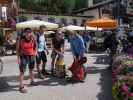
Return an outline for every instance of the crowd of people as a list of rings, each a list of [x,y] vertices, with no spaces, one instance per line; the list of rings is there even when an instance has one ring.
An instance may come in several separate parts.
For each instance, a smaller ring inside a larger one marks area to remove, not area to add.
[[[29,68],[30,80],[31,80],[30,85],[36,86],[37,85],[35,81],[34,80],[34,74],[33,70],[36,63],[36,66],[38,74],[38,78],[43,79],[45,75],[50,75],[55,76],[61,78],[65,78],[66,74],[65,70],[66,72],[64,61],[64,45],[65,43],[63,31],[61,29],[57,30],[55,35],[53,39],[52,40],[52,51],[51,56],[52,60],[51,65],[51,73],[50,73],[46,70],[47,56],[49,53],[48,49],[47,48],[45,37],[44,35],[46,31],[46,27],[44,26],[40,26],[40,30],[35,32],[31,29],[29,28],[24,29],[24,30],[19,37],[18,35],[17,42],[17,56],[19,67],[20,73],[19,77],[20,81],[20,86],[19,90],[21,93],[25,93],[28,91],[25,89],[24,82],[24,73],[26,69],[27,64]],[[72,76],[67,79],[67,81],[73,81],[71,80],[78,81],[83,81],[85,73],[85,70],[83,69],[83,65],[86,61],[87,60],[85,56],[84,55],[85,51],[85,47],[84,42],[81,36],[74,31],[70,31],[68,32],[69,36],[69,41],[71,46],[71,50],[73,55],[74,61],[70,69],[68,69],[72,72]],[[75,63],[76,65],[78,62],[78,64],[75,68]],[[76,67],[79,66],[81,67]]]
[[[19,78],[20,80],[20,87],[19,89],[21,93],[25,93],[28,91],[25,89],[24,82],[24,73],[26,69],[27,64],[28,65],[31,82],[30,85],[36,86],[37,85],[35,81],[34,80],[34,75],[35,73],[33,72],[35,65],[38,73],[38,78],[43,79],[45,78],[45,75],[49,75],[58,77],[59,78],[64,78],[68,81],[78,81],[83,82],[85,75],[86,72],[84,67],[84,63],[86,63],[87,59],[85,56],[85,52],[89,53],[90,48],[90,44],[94,43],[95,41],[90,33],[85,31],[84,34],[78,34],[78,32],[70,30],[68,32],[67,30],[68,38],[69,43],[70,41],[71,51],[73,55],[73,63],[71,67],[67,70],[71,71],[72,75],[71,77],[66,77],[66,69],[64,61],[64,55],[65,49],[64,51],[65,43],[64,34],[64,30],[60,29],[58,29],[55,33],[54,37],[52,39],[52,47],[51,60],[52,58],[51,65],[51,69],[49,73],[46,69],[47,57],[48,54],[49,56],[49,51],[46,44],[46,40],[44,35],[46,31],[46,27],[41,25],[39,31],[33,31],[32,29],[28,28],[24,29],[17,39],[17,55],[20,72]],[[128,53],[130,53],[133,57],[133,31],[131,31],[127,34],[124,33],[124,34],[118,37],[116,31],[112,31],[105,34],[105,38],[103,44],[104,51],[109,49],[110,53],[109,52],[111,60],[110,61],[110,65],[109,69],[111,69],[111,65],[113,61],[113,56],[115,55],[119,48],[117,47],[121,46],[122,47],[121,52]]]

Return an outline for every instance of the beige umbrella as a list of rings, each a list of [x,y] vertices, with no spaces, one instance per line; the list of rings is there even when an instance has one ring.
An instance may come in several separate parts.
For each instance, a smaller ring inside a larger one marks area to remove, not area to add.
[[[74,31],[79,30],[84,30],[84,28],[82,27],[73,25],[69,25],[69,26],[64,27],[61,29],[68,30],[76,30]]]
[[[27,21],[19,23],[16,24],[16,29],[23,29],[28,27],[29,28],[36,29],[40,27],[42,25],[46,26],[47,30],[55,29],[58,28],[58,24],[56,24],[48,22],[37,20],[29,20],[31,21]]]

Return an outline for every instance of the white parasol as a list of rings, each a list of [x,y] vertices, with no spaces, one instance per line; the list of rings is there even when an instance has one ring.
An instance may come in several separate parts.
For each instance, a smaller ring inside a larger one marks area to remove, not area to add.
[[[82,27],[73,25],[69,25],[69,26],[64,27],[61,29],[68,30],[76,30],[74,31],[79,30],[84,30],[84,28]]]
[[[23,29],[29,27],[27,28],[31,28],[34,29],[35,27],[35,29],[40,27],[41,25],[45,25],[46,26],[48,30],[53,29],[54,29],[58,28],[58,24],[56,24],[48,22],[37,20],[29,20],[31,21],[27,21],[19,23],[16,24],[16,28],[19,29]]]
[[[77,30],[82,31],[86,30],[95,31],[101,31],[102,29],[103,28],[91,27],[87,27],[89,26],[85,27],[77,26],[73,25],[69,25],[69,26],[64,27],[61,29],[68,30],[75,30],[76,31]]]

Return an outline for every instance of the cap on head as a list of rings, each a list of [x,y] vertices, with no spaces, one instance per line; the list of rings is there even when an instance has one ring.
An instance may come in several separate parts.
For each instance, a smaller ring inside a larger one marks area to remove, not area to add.
[[[31,28],[25,28],[24,31],[24,33],[31,33],[32,32]]]

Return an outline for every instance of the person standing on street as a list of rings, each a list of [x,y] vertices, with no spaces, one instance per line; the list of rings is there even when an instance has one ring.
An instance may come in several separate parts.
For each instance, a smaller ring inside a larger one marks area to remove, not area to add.
[[[63,34],[62,30],[57,30],[56,35],[52,40],[52,50],[53,48],[51,56],[52,60],[51,65],[51,74],[54,75],[55,64],[56,56],[59,55],[61,56],[62,55],[63,57],[64,51],[64,46],[65,42],[64,37],[64,32]],[[65,57],[61,58],[63,59]]]
[[[74,57],[74,59],[81,59],[79,58],[84,57],[85,49],[85,47],[84,43],[83,38],[74,31],[69,31],[69,38],[71,47],[72,53]]]
[[[47,56],[49,53],[46,45],[46,41],[44,35],[46,30],[46,26],[40,26],[40,31],[36,34],[37,46],[38,46],[37,51],[36,61],[37,65],[38,77],[42,79],[44,79],[44,75],[48,75],[49,74],[46,70],[46,68],[45,70],[47,60]],[[42,68],[40,68],[41,63],[42,61]]]
[[[69,69],[72,73],[72,78],[70,79],[77,81],[83,81],[84,77],[85,70],[82,62],[82,64],[79,64],[80,60],[81,62],[85,56],[84,57],[85,51],[85,49],[84,42],[81,36],[79,35],[74,31],[69,31],[69,37],[70,41],[71,49],[74,59],[73,63],[71,67]],[[87,60],[86,57],[85,59]]]
[[[29,66],[29,70],[31,82],[30,84],[34,86],[38,85],[34,82],[34,76],[33,71],[35,62],[35,58],[37,51],[36,42],[31,29],[30,28],[26,28],[24,31],[23,35],[19,37],[21,38],[17,39],[17,51],[16,49],[17,53],[17,56],[19,65],[20,73],[19,77],[20,81],[20,86],[19,91],[22,93],[26,93],[27,91],[25,88],[23,81],[24,79],[24,73],[26,69],[27,64]]]

